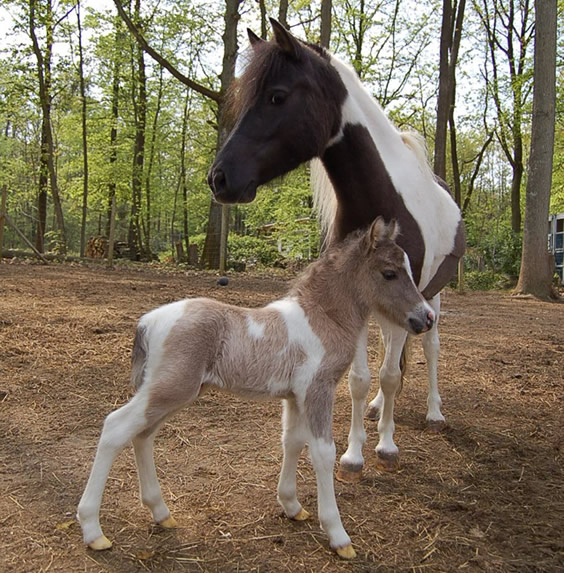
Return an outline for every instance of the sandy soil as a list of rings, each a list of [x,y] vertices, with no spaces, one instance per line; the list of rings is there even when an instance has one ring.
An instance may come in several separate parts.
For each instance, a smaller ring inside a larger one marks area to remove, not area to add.
[[[381,474],[375,468],[376,425],[369,421],[365,473],[357,485],[335,484],[341,514],[359,557],[347,563],[332,555],[316,517],[299,524],[284,518],[275,498],[280,460],[280,403],[250,403],[212,392],[166,424],[156,441],[156,460],[165,498],[181,527],[177,531],[164,530],[151,524],[149,513],[138,501],[136,470],[130,448],[114,463],[100,515],[106,535],[114,541],[114,549],[98,554],[84,548],[74,513],[88,474],[103,418],[129,397],[129,359],[136,319],[144,312],[160,304],[191,295],[213,296],[238,305],[259,306],[281,295],[288,286],[285,276],[232,275],[228,287],[217,287],[213,274],[165,272],[138,267],[110,270],[97,266],[17,263],[0,266],[0,570],[17,572],[248,571],[274,572],[471,571],[564,571],[564,413],[564,305],[512,298],[505,293],[445,293],[441,326],[440,386],[449,427],[438,435],[425,430],[426,377],[421,345],[415,340],[407,379],[396,408],[396,440],[401,450],[401,471]],[[334,431],[339,456],[345,450],[350,408],[346,383],[341,385],[336,403]],[[305,452],[299,466],[298,486],[301,503],[316,515],[316,486],[311,466]],[[370,354],[372,370],[377,372],[378,356],[377,329],[372,327]]]

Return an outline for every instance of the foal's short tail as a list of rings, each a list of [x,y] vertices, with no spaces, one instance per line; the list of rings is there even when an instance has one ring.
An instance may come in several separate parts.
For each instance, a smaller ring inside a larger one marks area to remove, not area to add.
[[[132,360],[131,381],[133,386],[137,391],[141,386],[144,379],[148,346],[146,327],[138,324],[137,328],[132,353]]]

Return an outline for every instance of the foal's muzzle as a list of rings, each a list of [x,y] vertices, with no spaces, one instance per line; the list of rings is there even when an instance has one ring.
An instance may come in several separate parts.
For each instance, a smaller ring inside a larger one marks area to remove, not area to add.
[[[435,314],[430,308],[425,305],[422,309],[417,311],[411,315],[408,319],[409,326],[411,331],[415,334],[420,334],[429,331],[433,326],[435,319]]]

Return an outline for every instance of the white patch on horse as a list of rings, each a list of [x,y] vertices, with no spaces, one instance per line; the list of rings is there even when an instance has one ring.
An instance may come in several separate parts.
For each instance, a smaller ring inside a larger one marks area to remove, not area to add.
[[[425,257],[418,286],[422,291],[434,275],[445,257],[452,252],[457,229],[460,219],[460,212],[448,193],[435,181],[431,170],[426,161],[422,161],[417,149],[420,144],[416,139],[400,132],[389,120],[378,103],[364,87],[353,69],[349,66],[332,56],[331,63],[337,71],[346,87],[348,94],[342,108],[342,121],[339,133],[328,144],[336,144],[343,137],[343,130],[346,125],[361,125],[368,130],[397,191],[401,196],[408,210],[418,223],[425,243]],[[429,199],[430,186],[435,187],[433,200]],[[440,221],[440,226],[434,223]]]

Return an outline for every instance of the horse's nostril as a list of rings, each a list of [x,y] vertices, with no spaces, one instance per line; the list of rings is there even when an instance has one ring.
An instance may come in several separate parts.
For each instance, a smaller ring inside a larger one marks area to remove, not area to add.
[[[428,329],[431,329],[434,323],[434,315],[430,310],[427,315],[427,325]]]
[[[217,194],[219,192],[224,188],[226,183],[226,179],[225,174],[221,168],[216,168],[211,170],[208,176],[208,183],[213,192]]]

